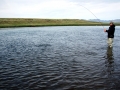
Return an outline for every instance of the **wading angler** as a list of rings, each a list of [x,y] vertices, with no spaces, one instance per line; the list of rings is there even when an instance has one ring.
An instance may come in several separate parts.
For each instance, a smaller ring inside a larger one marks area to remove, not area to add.
[[[108,30],[104,29],[105,30],[103,31],[108,33],[108,41],[107,42],[109,47],[113,47],[113,42],[115,29],[115,26],[113,22],[110,22],[110,26]]]

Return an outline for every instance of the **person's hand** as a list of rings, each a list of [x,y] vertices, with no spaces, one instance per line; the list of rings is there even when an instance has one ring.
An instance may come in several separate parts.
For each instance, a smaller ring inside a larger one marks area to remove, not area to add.
[[[104,32],[106,32],[106,29],[104,29]]]

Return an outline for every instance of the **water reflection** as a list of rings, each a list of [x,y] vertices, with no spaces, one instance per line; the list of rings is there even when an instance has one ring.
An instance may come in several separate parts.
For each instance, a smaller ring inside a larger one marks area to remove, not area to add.
[[[114,74],[114,59],[113,48],[107,47],[106,58],[106,73],[107,77],[106,82],[107,89],[111,89],[110,90],[114,88],[115,88],[114,76],[113,72]]]
[[[112,73],[114,70],[114,61],[113,48],[107,47],[107,54],[106,52],[107,58],[106,64],[107,66],[107,70],[108,74],[112,74]]]
[[[109,63],[113,63],[112,62],[110,62],[114,60],[113,53],[113,48],[107,47],[107,58]]]

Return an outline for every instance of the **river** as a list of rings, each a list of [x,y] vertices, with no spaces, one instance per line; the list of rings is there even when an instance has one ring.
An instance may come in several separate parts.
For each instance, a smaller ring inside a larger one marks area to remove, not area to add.
[[[34,27],[12,28],[0,28],[0,90],[120,90],[120,26],[116,27],[114,42],[113,48],[108,48],[106,41],[107,39],[107,33],[103,32],[103,28],[100,26],[54,26],[52,27]],[[109,28],[106,25],[105,28]]]

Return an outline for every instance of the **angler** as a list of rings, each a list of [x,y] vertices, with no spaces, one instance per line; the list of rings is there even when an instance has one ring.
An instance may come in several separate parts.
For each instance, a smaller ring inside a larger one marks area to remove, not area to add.
[[[110,22],[110,26],[108,30],[104,29],[105,30],[103,31],[108,33],[108,41],[107,42],[109,47],[112,47],[113,45],[114,34],[115,30],[115,26],[113,22]]]

